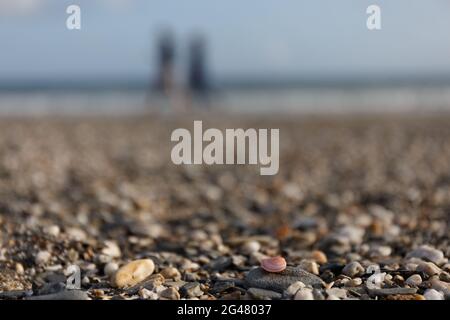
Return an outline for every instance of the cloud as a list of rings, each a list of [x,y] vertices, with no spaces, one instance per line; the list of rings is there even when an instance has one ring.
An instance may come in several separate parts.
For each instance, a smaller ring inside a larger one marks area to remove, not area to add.
[[[0,15],[26,15],[34,13],[41,8],[46,4],[47,0],[0,0]]]

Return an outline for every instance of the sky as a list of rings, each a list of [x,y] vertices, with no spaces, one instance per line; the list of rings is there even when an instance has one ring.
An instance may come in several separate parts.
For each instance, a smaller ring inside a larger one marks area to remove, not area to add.
[[[185,69],[186,51],[189,39],[194,34],[201,33],[208,39],[208,61],[210,72],[217,78],[267,78],[272,77],[319,78],[342,77],[450,76],[450,2],[446,0],[338,0],[231,0],[223,1],[201,0],[13,0],[0,0],[0,81],[22,81],[94,79],[124,79],[147,78],[155,72],[154,45],[158,32],[168,27],[173,30],[177,41],[177,60],[179,71]],[[381,7],[382,30],[370,31],[366,28],[366,7],[374,3]],[[81,30],[67,30],[66,25],[66,7],[72,4],[81,6]]]

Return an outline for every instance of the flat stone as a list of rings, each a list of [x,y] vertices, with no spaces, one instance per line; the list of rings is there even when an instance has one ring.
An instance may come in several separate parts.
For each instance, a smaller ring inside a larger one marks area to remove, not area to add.
[[[439,265],[446,262],[447,260],[444,256],[443,252],[432,247],[427,245],[423,245],[411,251],[407,254],[406,258],[418,258],[426,260],[434,263],[437,265]]]
[[[34,293],[30,290],[14,290],[10,291],[6,291],[0,292],[0,299],[18,299],[23,298],[29,296],[30,296]]]
[[[371,296],[378,296],[399,295],[407,295],[416,294],[417,290],[416,288],[388,288],[372,289],[368,288],[368,291]]]
[[[284,271],[277,273],[270,273],[259,267],[248,272],[245,280],[248,287],[251,287],[265,289],[276,291],[281,293],[285,290],[292,284],[299,281],[308,286],[317,287],[322,287],[323,281],[319,277],[300,268],[288,267]]]
[[[61,292],[51,294],[35,296],[27,297],[26,300],[89,300],[89,298],[86,292],[79,290],[66,290],[64,291],[59,291]]]
[[[279,292],[271,291],[273,290],[268,290],[257,288],[251,288],[246,292],[255,299],[259,299],[263,300],[270,299],[277,300],[275,299],[280,299],[283,297],[282,296]]]

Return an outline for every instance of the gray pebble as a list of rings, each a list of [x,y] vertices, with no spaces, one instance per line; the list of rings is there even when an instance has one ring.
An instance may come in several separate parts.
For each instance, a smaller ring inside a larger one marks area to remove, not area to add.
[[[66,291],[61,291],[57,293],[42,295],[36,296],[32,296],[25,299],[29,300],[89,300],[89,298],[86,292],[79,290],[64,290]]]
[[[282,295],[278,292],[272,291],[273,290],[268,290],[257,288],[251,288],[246,292],[255,299],[267,300],[268,299],[281,299]]]
[[[279,273],[270,273],[265,271],[259,267],[249,271],[246,277],[246,283],[248,287],[252,287],[264,289],[273,290],[278,292],[282,292],[288,288],[292,284],[298,281],[303,283],[308,286],[317,287],[322,287],[323,281],[319,277],[312,274],[300,268],[296,268],[288,266],[285,270]]]

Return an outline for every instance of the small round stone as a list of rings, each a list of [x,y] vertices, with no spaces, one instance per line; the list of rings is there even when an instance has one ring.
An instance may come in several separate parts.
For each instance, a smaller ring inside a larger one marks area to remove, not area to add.
[[[420,275],[419,274],[415,274],[413,275],[412,275],[406,279],[405,283],[411,286],[417,287],[418,286],[422,283],[422,279]]]
[[[261,262],[261,266],[265,271],[270,272],[276,273],[281,272],[286,269],[287,264],[285,259],[283,257],[279,256],[277,257],[267,258],[262,260]]]
[[[426,300],[444,300],[444,294],[434,289],[429,289],[425,291],[424,296]]]
[[[365,270],[359,262],[355,261],[353,261],[345,266],[342,271],[343,274],[348,276],[352,278],[358,275],[359,275],[363,274]]]
[[[121,251],[118,245],[113,241],[105,241],[105,246],[102,250],[102,254],[114,258],[119,258],[121,255]]]
[[[444,257],[444,256],[443,252],[432,247],[427,245],[423,245],[411,251],[407,254],[407,258],[418,258],[426,260],[434,263],[438,265],[439,265],[448,261]]]
[[[111,277],[112,276],[113,276],[116,271],[117,271],[119,267],[117,263],[113,262],[110,262],[106,264],[104,268],[104,274]]]
[[[22,275],[26,272],[25,271],[23,265],[20,263],[16,263],[15,268],[17,274]]]
[[[322,265],[323,264],[325,264],[328,260],[327,261],[327,256],[322,251],[316,250],[312,252],[311,257],[314,260],[318,263]]]
[[[313,290],[309,288],[300,288],[295,295],[294,299],[297,300],[314,300]]]
[[[170,279],[179,280],[181,279],[181,275],[178,269],[174,267],[166,267],[160,272],[162,276],[166,279]]]
[[[244,254],[251,254],[259,251],[261,247],[260,243],[257,241],[248,241],[243,244],[241,249]]]
[[[170,287],[160,292],[160,298],[166,300],[178,300],[180,299],[180,295],[178,291],[174,287]]]
[[[113,285],[120,288],[133,286],[139,283],[152,274],[155,268],[154,262],[150,259],[141,259],[130,262],[119,269],[115,274],[113,278]]]
[[[56,237],[60,234],[60,229],[58,225],[51,225],[46,227],[45,226],[44,231],[45,233],[51,236]]]
[[[39,265],[47,263],[50,259],[51,258],[51,254],[47,251],[39,251],[36,256],[35,259],[36,264]]]
[[[284,296],[290,297],[294,296],[300,289],[305,288],[305,284],[304,283],[300,281],[296,281],[287,288],[284,293],[286,295]]]
[[[319,273],[319,269],[318,264],[314,261],[308,260],[304,260],[300,263],[299,267],[313,274],[318,275]]]

